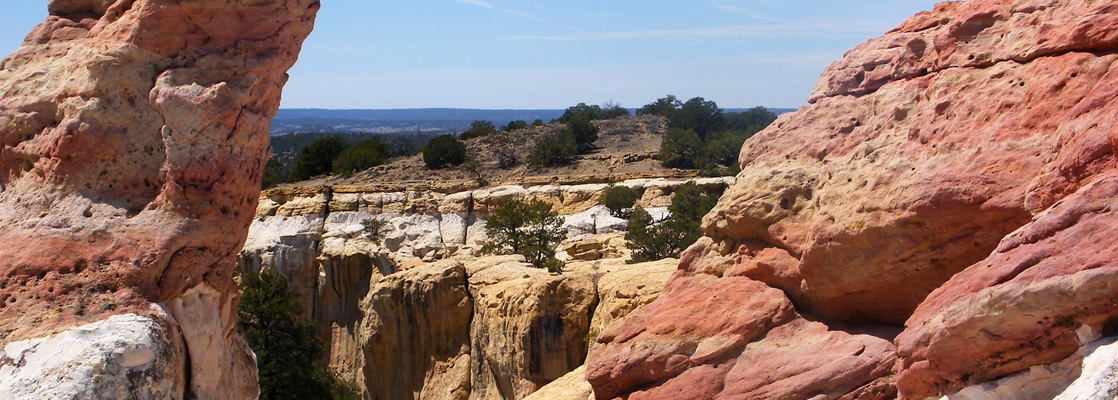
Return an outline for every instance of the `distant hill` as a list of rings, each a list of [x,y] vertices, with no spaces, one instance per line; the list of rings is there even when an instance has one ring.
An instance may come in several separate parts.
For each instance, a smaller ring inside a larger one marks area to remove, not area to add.
[[[280,109],[271,123],[271,132],[276,135],[294,132],[357,132],[380,133],[407,132],[458,132],[465,131],[473,121],[480,120],[492,121],[499,126],[515,120],[522,120],[529,122],[540,119],[546,122],[561,116],[565,110],[491,110],[471,109],[425,108],[426,109],[344,110],[312,109]]]
[[[467,130],[472,122],[478,120],[493,121],[498,127],[510,121],[519,120],[530,122],[539,119],[548,122],[561,116],[565,110],[561,109],[549,110],[545,109],[529,110],[494,110],[439,108],[425,108],[421,109],[383,109],[379,110],[365,109],[334,110],[328,109],[280,109],[271,123],[270,132],[277,136],[295,132],[320,133],[331,133],[340,132],[385,134],[390,133],[458,133]],[[795,109],[769,109],[779,115]],[[725,112],[738,112],[748,110],[745,108],[728,108]]]

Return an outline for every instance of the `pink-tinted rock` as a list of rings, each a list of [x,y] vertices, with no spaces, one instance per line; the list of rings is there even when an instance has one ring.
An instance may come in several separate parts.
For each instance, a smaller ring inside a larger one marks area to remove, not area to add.
[[[670,398],[708,399],[767,398],[810,399],[816,396],[867,392],[862,398],[882,398],[892,392],[891,384],[880,385],[879,378],[888,381],[893,357],[892,344],[887,339],[867,334],[831,330],[824,324],[808,321],[797,315],[781,292],[756,281],[739,277],[716,278],[702,274],[689,277],[676,276],[661,296],[672,298],[673,303],[655,302],[619,324],[615,324],[601,334],[588,360],[587,378],[593,386],[597,398],[655,399]]]
[[[1118,174],[1093,182],[1038,216],[1036,220],[1005,238],[990,257],[954,277],[930,296],[906,324],[907,329],[897,338],[899,361],[899,388],[908,398],[921,398],[953,392],[967,385],[999,378],[1038,365],[1060,361],[1070,356],[1091,337],[1081,338],[1085,331],[1095,335],[1104,332],[1118,317],[1118,240]]]
[[[958,389],[1064,359],[1106,328],[1118,311],[1114,261],[1113,182],[1118,171],[1118,4],[1071,0],[976,0],[942,4],[859,46],[826,70],[808,106],[786,115],[745,143],[740,154],[742,173],[703,222],[706,236],[683,255],[679,270],[657,301],[609,331],[636,332],[644,326],[663,326],[658,334],[602,336],[588,361],[588,376],[600,398],[684,397],[690,387],[699,398],[879,398],[892,396],[899,386],[901,398],[939,397]],[[742,334],[718,334],[711,316],[753,303],[761,295],[793,305],[784,317],[742,314]],[[689,355],[704,339],[734,344],[714,359],[693,363]],[[853,343],[866,343],[866,351],[853,360],[842,350]],[[699,312],[694,306],[720,295],[721,304]],[[821,326],[781,332],[802,319]],[[887,343],[903,324],[906,331],[896,339],[898,359]],[[826,350],[808,351],[813,343],[827,343]],[[676,325],[695,327],[680,332],[666,327]],[[877,335],[859,336],[865,329]]]
[[[225,389],[254,384],[254,376],[220,375],[226,368],[252,368],[251,359],[217,361],[225,351],[245,353],[235,326],[236,289],[230,274],[257,204],[261,169],[268,152],[268,123],[279,105],[280,91],[302,42],[311,29],[318,0],[247,2],[227,0],[50,0],[48,19],[32,30],[21,48],[0,63],[0,300],[0,344],[59,332],[73,326],[128,312],[149,315],[152,302],[164,305],[181,326],[190,351],[194,396],[208,397],[200,385],[221,385],[217,380],[243,380]]]

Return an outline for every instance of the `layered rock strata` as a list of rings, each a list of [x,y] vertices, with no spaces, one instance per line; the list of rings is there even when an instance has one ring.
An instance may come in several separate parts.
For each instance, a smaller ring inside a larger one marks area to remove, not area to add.
[[[520,399],[583,365],[591,341],[605,326],[654,300],[678,262],[674,259],[631,265],[623,261],[630,256],[623,239],[624,220],[613,218],[597,202],[603,185],[530,187],[510,186],[448,194],[434,192],[338,193],[337,188],[278,190],[265,193],[238,267],[246,270],[273,269],[286,273],[304,307],[305,315],[317,321],[331,344],[329,360],[332,368],[360,386],[371,399]],[[566,226],[574,234],[560,255],[569,262],[560,276],[527,266],[519,256],[480,257],[476,252],[484,240],[484,220],[501,198],[543,199],[565,214]],[[687,181],[641,180],[623,182],[643,194],[641,202],[663,216],[673,190]],[[384,238],[372,238],[360,222],[373,218],[389,221]],[[731,178],[697,180],[713,194],[722,191]]]
[[[53,0],[48,3],[49,17],[27,36],[21,48],[0,62],[0,344],[5,346],[0,358],[0,398],[83,398],[128,393],[139,398],[254,398],[257,392],[255,360],[235,327],[237,291],[230,275],[257,205],[260,173],[268,153],[268,123],[278,107],[286,70],[293,65],[303,39],[309,34],[319,3],[314,0],[288,0],[269,2],[138,0]],[[71,382],[36,391],[22,377],[37,373],[42,381]],[[71,369],[88,375],[79,383]],[[62,351],[52,343],[65,343]]]
[[[1109,398],[1114,380],[1087,378],[1114,374],[1092,370],[1084,354],[1102,337],[1112,336],[1118,309],[1118,244],[1113,237],[1118,181],[1118,138],[1112,125],[1118,114],[1118,7],[1106,2],[1042,0],[976,0],[944,3],[853,49],[826,70],[807,107],[785,116],[745,143],[740,155],[742,173],[702,224],[706,236],[684,254],[679,269],[657,301],[599,335],[586,370],[598,398],[746,398],[825,399],[854,398],[968,398],[993,387],[1011,388],[1031,371],[1054,370],[1026,393],[1071,398]]]

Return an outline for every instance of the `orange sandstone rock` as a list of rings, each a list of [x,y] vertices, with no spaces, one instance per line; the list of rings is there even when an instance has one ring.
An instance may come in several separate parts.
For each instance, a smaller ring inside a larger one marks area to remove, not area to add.
[[[944,396],[960,389],[1072,357],[1086,343],[1110,331],[1118,312],[1113,201],[1118,177],[1118,4],[1071,0],[976,0],[944,3],[855,48],[825,71],[807,107],[786,115],[745,143],[740,154],[742,173],[703,222],[706,236],[684,254],[679,270],[657,301],[607,332],[642,332],[638,334],[600,336],[588,362],[587,375],[599,398],[663,398],[695,389],[693,398],[883,398],[895,396],[916,399]],[[790,307],[782,313],[757,313],[758,297]],[[718,357],[695,359],[703,342],[720,343]],[[722,313],[732,313],[736,331],[723,332]],[[842,350],[859,343],[866,348],[848,354]]]
[[[230,275],[257,204],[261,169],[268,153],[268,122],[279,106],[280,92],[305,36],[310,32],[319,3],[314,0],[251,2],[224,0],[50,0],[50,16],[27,36],[21,48],[0,62],[0,301],[0,344],[52,334],[74,326],[125,313],[151,315],[150,304],[161,304],[181,329],[190,352],[192,396],[207,398],[209,391],[255,385],[253,376],[241,376],[231,369],[255,370],[235,327],[236,289]]]

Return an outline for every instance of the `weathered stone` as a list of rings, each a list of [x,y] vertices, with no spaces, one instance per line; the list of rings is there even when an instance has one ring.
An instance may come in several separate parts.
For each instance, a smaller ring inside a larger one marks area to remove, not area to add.
[[[897,338],[899,361],[899,387],[905,395],[913,398],[949,394],[965,386],[1002,377],[1037,365],[1055,362],[1071,356],[1079,347],[1077,331],[1083,326],[1100,333],[1109,322],[1118,319],[1118,245],[1113,239],[1118,232],[1118,177],[1107,177],[1095,181],[1038,216],[1034,221],[1005,238],[990,257],[954,277],[931,295],[908,321],[905,332]]]
[[[601,276],[597,282],[597,289],[599,302],[594,311],[589,330],[589,337],[594,338],[611,324],[624,318],[634,311],[654,301],[663,290],[665,284],[670,276],[675,272],[678,259],[665,259],[664,260],[627,265],[608,272]]]
[[[268,123],[280,104],[280,92],[304,38],[310,32],[319,3],[313,0],[263,2],[138,0],[51,0],[47,6],[50,16],[27,36],[21,48],[0,62],[0,296],[0,344],[43,337],[122,314],[152,315],[151,304],[163,303],[181,330],[166,333],[183,340],[190,353],[187,375],[186,383],[184,398],[256,398],[255,364],[235,325],[236,287],[230,276],[258,202],[261,172],[268,153]],[[23,372],[0,375],[2,382]]]
[[[469,274],[470,292],[474,301],[474,315],[471,327],[471,355],[473,359],[470,399],[489,399],[522,398],[582,365],[586,355],[586,335],[597,298],[593,278],[586,275],[553,275],[520,262],[498,264]]]
[[[592,388],[585,378],[585,367],[582,366],[559,378],[544,386],[537,391],[526,397],[522,400],[592,400],[595,398]]]
[[[1063,360],[1082,347],[1077,330],[1104,331],[1118,315],[1113,199],[1118,193],[1118,139],[1112,126],[1118,115],[1118,9],[1108,3],[1048,0],[976,0],[943,4],[858,47],[826,70],[809,106],[781,118],[745,143],[739,156],[743,172],[704,221],[705,238],[683,254],[679,271],[656,301],[601,335],[588,363],[588,376],[599,398],[693,397],[702,398],[882,398],[899,390],[901,398],[934,398]],[[758,285],[776,292],[765,297],[794,304],[795,313],[740,316],[753,330],[726,335],[717,327],[734,326],[693,306],[717,296],[735,307],[753,302],[765,291],[741,289]],[[693,362],[703,340],[729,343],[714,361]],[[834,343],[820,349],[863,343],[855,361],[844,351],[809,351],[805,343]],[[801,318],[812,322],[791,334],[778,332]],[[903,322],[905,331],[895,339],[896,357],[888,343]],[[772,371],[803,371],[786,377],[770,376]],[[724,371],[747,366],[742,374]],[[780,343],[769,350],[758,345]]]
[[[123,398],[151,400],[183,397],[186,384],[185,364],[186,354],[172,321],[164,318],[127,314],[110,317],[104,320],[72,329],[51,337],[8,343],[0,354],[0,372],[5,378],[0,381],[0,396],[6,399],[52,399],[69,400]]]
[[[466,285],[466,273],[461,263],[452,261],[443,261],[385,277],[374,285],[362,302],[361,309],[366,316],[359,326],[357,354],[364,362],[358,380],[373,399],[454,399],[465,400],[470,395],[470,320],[474,311]]]

